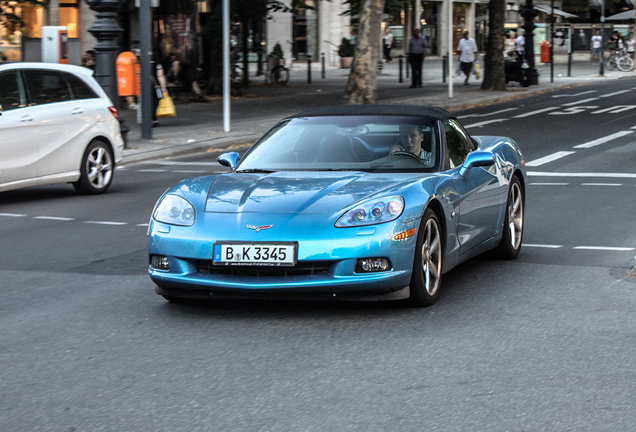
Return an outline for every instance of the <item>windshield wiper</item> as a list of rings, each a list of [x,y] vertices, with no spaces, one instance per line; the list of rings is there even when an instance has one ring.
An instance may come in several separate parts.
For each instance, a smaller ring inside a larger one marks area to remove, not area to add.
[[[258,169],[247,169],[245,170],[239,170],[235,172],[238,173],[271,173],[276,172],[272,170]]]

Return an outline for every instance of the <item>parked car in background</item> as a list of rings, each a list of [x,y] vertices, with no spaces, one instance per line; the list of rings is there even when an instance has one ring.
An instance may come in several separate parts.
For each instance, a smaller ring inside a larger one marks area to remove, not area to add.
[[[12,63],[0,65],[0,191],[4,191],[32,186],[70,182],[80,193],[97,194],[105,192],[112,183],[115,167],[122,157],[124,144],[120,131],[117,111],[104,91],[93,77],[93,71],[83,67],[60,64],[36,63]]]

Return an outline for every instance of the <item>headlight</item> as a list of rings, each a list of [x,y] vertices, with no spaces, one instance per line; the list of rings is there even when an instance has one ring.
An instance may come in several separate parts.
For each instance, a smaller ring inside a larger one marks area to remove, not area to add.
[[[404,199],[400,196],[391,196],[378,199],[372,199],[361,202],[352,209],[340,217],[334,226],[339,227],[353,227],[377,224],[391,221],[397,219],[402,213],[404,209]]]
[[[157,206],[153,215],[154,219],[160,222],[173,225],[186,226],[190,226],[194,224],[195,220],[195,211],[193,206],[185,199],[176,195],[169,194],[165,196]]]

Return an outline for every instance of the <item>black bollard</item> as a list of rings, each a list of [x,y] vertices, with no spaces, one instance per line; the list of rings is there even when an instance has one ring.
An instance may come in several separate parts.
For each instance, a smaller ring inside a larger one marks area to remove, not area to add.
[[[257,52],[258,59],[257,64],[257,69],[256,76],[260,76],[264,75],[263,68],[263,54],[262,49]]]
[[[446,55],[443,56],[442,67],[442,72],[443,78],[442,82],[445,83],[446,83],[446,76],[447,66],[448,56]]]
[[[321,75],[322,79],[324,79],[326,78],[325,61],[325,52],[321,53]]]
[[[406,63],[405,67],[406,71],[406,77],[408,80],[409,76],[409,72],[410,62],[408,60],[408,55],[406,58]]]
[[[310,84],[312,83],[311,74],[311,55],[308,55],[307,58],[307,83]]]
[[[401,54],[399,57],[399,83],[403,83],[403,57]]]
[[[568,54],[568,61],[567,76],[570,77],[571,77],[571,70],[572,58],[572,54],[570,51]]]

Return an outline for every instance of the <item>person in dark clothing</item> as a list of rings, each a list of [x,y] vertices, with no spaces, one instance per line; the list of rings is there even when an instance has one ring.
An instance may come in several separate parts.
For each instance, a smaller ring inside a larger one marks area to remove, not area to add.
[[[160,95],[167,94],[168,92],[166,86],[165,74],[158,55],[154,55],[151,64],[151,81],[153,85],[153,91],[151,92],[152,100],[152,126],[155,127],[159,125],[156,114],[159,103]]]
[[[426,40],[422,37],[418,28],[413,29],[413,35],[410,39],[407,55],[412,71],[412,84],[409,88],[422,87],[422,69],[425,53],[427,46]]]

